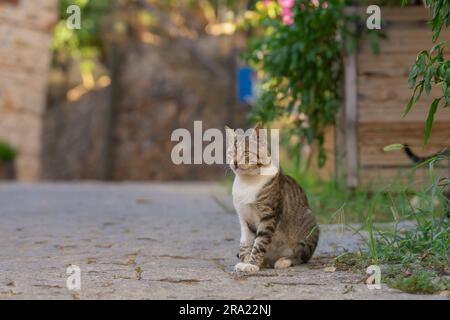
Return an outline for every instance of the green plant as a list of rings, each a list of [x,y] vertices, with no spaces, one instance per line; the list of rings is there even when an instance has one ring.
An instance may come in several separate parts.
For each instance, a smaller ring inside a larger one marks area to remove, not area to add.
[[[443,108],[450,107],[450,60],[444,60],[444,54],[445,42],[440,42],[433,47],[430,51],[422,51],[418,56],[415,63],[412,68],[408,79],[410,87],[414,88],[414,92],[409,101],[406,109],[405,114],[409,113],[415,103],[420,99],[424,90],[428,96],[429,95],[433,86],[441,86],[442,92],[442,96],[434,99],[429,109],[428,118],[427,116],[424,134],[424,144],[428,143],[434,121],[434,116],[440,104]]]
[[[449,266],[450,228],[450,222],[446,215],[448,211],[448,199],[444,196],[440,177],[435,177],[432,173],[433,181],[432,185],[416,195],[419,204],[413,205],[408,201],[407,206],[399,205],[392,199],[392,208],[394,219],[394,225],[383,228],[375,225],[372,218],[368,218],[366,227],[370,230],[367,240],[367,251],[358,257],[367,264],[373,263],[384,264],[391,266],[390,271],[384,277],[387,285],[409,292],[432,293],[441,290],[448,290],[449,282],[445,275]],[[410,222],[405,226],[399,228],[400,218]],[[442,201],[441,211],[437,209],[436,198]]]
[[[245,26],[253,31],[254,35],[250,40],[248,48],[244,58],[257,69],[261,79],[261,94],[258,102],[252,110],[250,117],[255,122],[268,123],[283,117],[289,118],[289,124],[285,129],[288,135],[298,137],[292,147],[298,150],[301,145],[319,143],[318,163],[322,166],[327,158],[323,148],[325,128],[334,122],[341,99],[341,79],[343,68],[343,53],[355,47],[357,33],[352,26],[360,20],[359,16],[349,11],[348,7],[353,1],[341,0],[318,1],[302,0],[295,0],[289,12],[275,1],[258,2],[255,7],[247,16]]]
[[[16,157],[16,153],[15,149],[8,144],[4,142],[0,141],[0,162],[9,162],[13,161]]]
[[[391,273],[391,275],[387,277],[386,282],[389,286],[410,293],[419,293],[432,294],[439,291],[450,290],[450,280],[444,277],[440,277],[434,272],[427,271],[423,270],[411,272],[394,269]]]
[[[368,251],[360,259],[391,265],[390,270],[384,278],[388,285],[404,291],[415,293],[432,293],[442,290],[448,290],[450,285],[446,275],[449,264],[450,230],[450,223],[447,216],[449,211],[449,202],[444,193],[449,186],[450,178],[435,175],[434,167],[440,162],[449,162],[450,158],[448,153],[442,152],[415,167],[428,165],[431,179],[430,186],[415,195],[419,205],[413,205],[408,200],[408,207],[403,207],[401,215],[395,201],[392,199],[392,211],[395,218],[395,227],[384,230],[375,228],[372,220],[368,220],[371,237],[367,241]],[[422,51],[418,56],[411,70],[408,81],[410,86],[414,91],[406,107],[405,115],[410,112],[413,106],[421,97],[424,90],[428,96],[434,86],[442,86],[442,96],[435,99],[429,109],[424,132],[424,144],[428,143],[434,120],[434,116],[440,104],[443,108],[450,107],[450,61],[444,59],[444,42],[440,42],[429,51]],[[433,34],[433,42],[436,42],[443,27],[450,25],[450,7],[447,0],[426,0],[426,4],[433,10],[432,26]],[[402,229],[398,229],[400,217],[412,221],[412,225]],[[403,148],[402,144],[395,144],[385,147],[385,151],[391,151]],[[442,210],[438,210],[435,199],[440,199]]]
[[[94,73],[96,66],[102,72],[111,73],[114,63],[113,52],[138,39],[143,34],[147,35],[152,34],[165,37],[176,37],[184,35],[199,35],[206,32],[206,24],[213,22],[218,22],[220,16],[228,17],[240,14],[243,10],[252,0],[227,0],[223,1],[211,0],[204,1],[190,0],[172,0],[168,1],[152,0],[95,0],[60,0],[59,5],[59,13],[60,19],[55,28],[52,45],[53,51],[53,65],[67,74],[72,63],[78,67],[85,87],[90,88],[95,84]],[[72,5],[76,5],[80,8],[81,18],[81,29],[67,29],[67,20],[73,14],[66,11]]]
[[[52,47],[54,52],[54,63],[57,65],[64,65],[73,60],[78,60],[81,73],[85,79],[92,76],[96,61],[101,61],[105,62],[106,48],[106,41],[102,31],[102,25],[105,19],[112,10],[112,0],[95,1],[91,0],[63,0],[59,2],[60,20],[55,27]],[[67,20],[69,16],[67,9],[70,5],[75,5],[79,6],[81,13],[81,29],[73,29],[67,28]]]
[[[374,223],[378,216],[378,201],[370,201],[365,205],[369,208],[365,222],[358,231],[348,224],[348,227],[358,233],[366,242],[366,250],[356,253],[347,253],[335,259],[334,264],[341,268],[364,270],[368,265],[375,264],[388,266],[388,272],[383,271],[382,280],[390,286],[404,291],[416,293],[431,293],[449,289],[449,281],[447,277],[449,266],[450,233],[449,206],[449,200],[445,194],[448,183],[448,178],[437,175],[434,168],[440,161],[449,161],[448,153],[441,153],[429,159],[426,163],[429,167],[430,185],[419,192],[412,194],[406,190],[399,189],[395,194],[388,193],[389,202],[388,206],[392,214],[394,224],[382,225]],[[362,233],[362,229],[367,230],[367,235]],[[384,201],[384,207],[388,204]]]
[[[405,115],[409,113],[415,103],[421,98],[424,90],[428,96],[434,86],[441,87],[442,92],[442,96],[434,99],[429,109],[424,132],[424,144],[427,144],[432,130],[435,114],[439,106],[447,109],[450,105],[450,60],[444,58],[444,49],[447,42],[439,42],[433,46],[429,52],[425,50],[419,53],[415,63],[412,67],[410,72],[408,81],[410,86],[414,91],[406,107]],[[443,27],[450,25],[450,6],[447,0],[426,0],[426,4],[430,7],[433,12],[431,23],[433,34],[432,40],[435,44]],[[403,1],[404,5],[408,1]]]
[[[326,180],[318,177],[317,173],[300,168],[296,165],[294,160],[283,157],[281,165],[285,173],[293,177],[305,190],[308,196],[309,203],[313,211],[318,216],[320,223],[335,223],[343,225],[349,223],[362,223],[366,225],[369,218],[376,222],[387,222],[392,221],[392,201],[394,200],[400,215],[406,216],[406,212],[409,207],[409,203],[408,199],[413,192],[414,179],[413,170],[403,171],[399,170],[398,177],[388,185],[381,179],[373,181],[372,185],[359,186],[352,191],[341,184],[335,179]],[[443,210],[441,207],[436,209]]]

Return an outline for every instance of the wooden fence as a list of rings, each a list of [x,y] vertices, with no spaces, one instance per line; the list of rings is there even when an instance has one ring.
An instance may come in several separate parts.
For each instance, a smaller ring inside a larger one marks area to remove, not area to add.
[[[334,152],[336,156],[336,170],[346,176],[347,185],[351,187],[370,184],[379,179],[385,184],[398,178],[403,179],[413,174],[418,182],[428,177],[426,168],[413,171],[404,169],[413,168],[413,163],[404,152],[386,152],[382,149],[387,145],[398,143],[408,143],[414,152],[422,156],[430,155],[450,145],[450,109],[441,109],[437,112],[431,137],[427,146],[423,146],[423,133],[429,107],[434,99],[442,95],[441,88],[435,88],[427,98],[426,93],[407,116],[403,117],[407,103],[412,93],[407,80],[410,69],[420,51],[430,49],[433,45],[431,27],[427,22],[431,19],[429,10],[421,7],[411,7],[409,8],[382,8],[383,30],[388,38],[379,40],[380,51],[378,55],[373,52],[369,39],[363,39],[356,53],[346,57],[345,76],[345,107],[335,131]],[[443,28],[439,41],[450,41],[450,28]],[[444,174],[448,174],[448,166],[438,169]]]

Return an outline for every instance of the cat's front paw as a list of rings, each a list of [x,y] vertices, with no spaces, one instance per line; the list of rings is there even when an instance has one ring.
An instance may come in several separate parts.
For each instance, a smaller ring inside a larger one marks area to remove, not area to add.
[[[242,262],[235,265],[235,271],[238,272],[254,273],[259,271],[261,269],[257,266],[249,263],[242,263]]]

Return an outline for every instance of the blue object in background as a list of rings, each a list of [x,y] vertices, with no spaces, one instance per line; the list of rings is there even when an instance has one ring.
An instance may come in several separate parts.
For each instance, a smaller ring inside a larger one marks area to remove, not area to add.
[[[252,68],[248,66],[240,66],[237,73],[238,77],[237,81],[238,85],[238,98],[240,103],[246,103],[250,104],[254,99],[254,72]]]

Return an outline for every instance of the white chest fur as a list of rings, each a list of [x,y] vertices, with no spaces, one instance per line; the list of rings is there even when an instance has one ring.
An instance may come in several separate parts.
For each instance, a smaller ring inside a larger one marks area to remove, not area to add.
[[[276,171],[274,171],[273,175],[269,175],[247,176],[236,175],[233,185],[232,192],[233,197],[233,201],[235,208],[241,219],[245,220],[248,224],[257,224],[259,220],[259,217],[253,205],[256,200],[258,195],[266,183],[270,181],[276,173]]]

